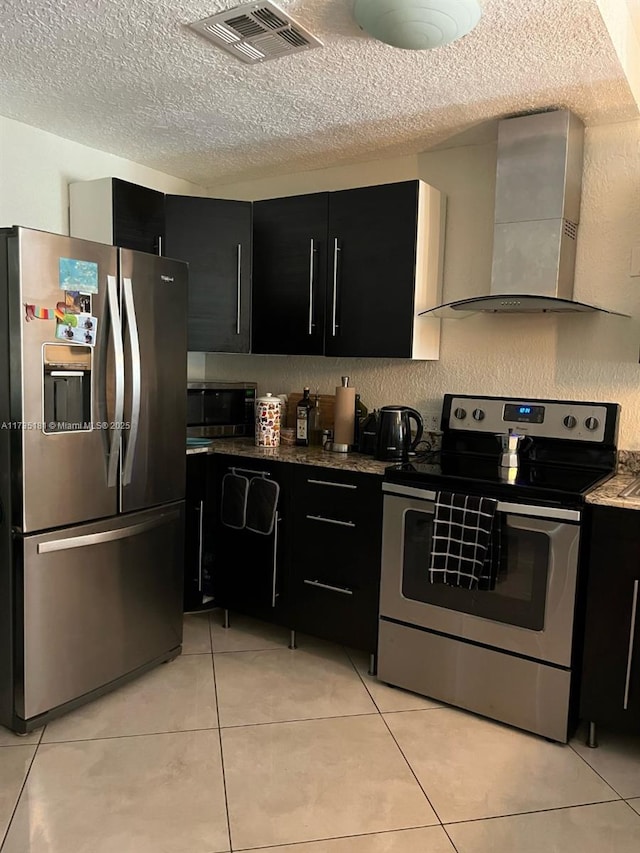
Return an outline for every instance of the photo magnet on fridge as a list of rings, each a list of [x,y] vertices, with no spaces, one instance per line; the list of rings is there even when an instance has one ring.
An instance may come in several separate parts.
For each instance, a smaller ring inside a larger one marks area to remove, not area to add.
[[[63,290],[67,290],[76,291],[87,294],[94,294],[98,293],[98,263],[81,260],[59,257],[59,287]]]

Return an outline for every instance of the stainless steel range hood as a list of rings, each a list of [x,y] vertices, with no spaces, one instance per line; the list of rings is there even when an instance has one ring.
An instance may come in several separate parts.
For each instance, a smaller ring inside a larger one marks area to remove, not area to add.
[[[422,313],[443,317],[462,317],[475,312],[520,313],[610,311],[573,300],[573,284],[581,194],[584,130],[582,122],[567,109],[502,120],[499,124],[492,272],[490,294],[451,302]]]

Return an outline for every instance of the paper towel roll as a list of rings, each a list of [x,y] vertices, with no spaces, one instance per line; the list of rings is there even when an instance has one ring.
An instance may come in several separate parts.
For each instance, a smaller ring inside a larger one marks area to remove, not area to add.
[[[342,377],[343,385],[336,387],[334,421],[334,443],[338,444],[353,445],[354,441],[355,413],[355,401],[356,391],[355,387],[349,387],[343,383],[348,382],[348,377]]]

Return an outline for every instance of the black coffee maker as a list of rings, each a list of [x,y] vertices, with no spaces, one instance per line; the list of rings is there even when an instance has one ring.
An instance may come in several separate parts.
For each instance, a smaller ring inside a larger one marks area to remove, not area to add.
[[[408,460],[409,453],[415,449],[423,434],[423,419],[419,412],[409,407],[403,406],[385,406],[379,410],[375,457],[379,460],[399,462]],[[416,429],[415,434],[412,438],[411,425],[411,420],[415,421]]]

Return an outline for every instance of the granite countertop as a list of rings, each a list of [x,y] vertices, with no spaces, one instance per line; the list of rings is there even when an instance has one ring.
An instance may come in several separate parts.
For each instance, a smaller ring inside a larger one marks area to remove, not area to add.
[[[318,447],[306,447],[282,445],[276,448],[256,447],[252,439],[214,438],[210,446],[202,447],[187,447],[186,455],[222,453],[252,458],[271,459],[275,461],[290,462],[377,475],[382,476],[391,463],[377,460],[370,456],[355,452],[346,454],[327,451]]]
[[[620,492],[622,491],[638,478],[638,474],[625,472],[620,472],[605,483],[590,493],[586,497],[586,503],[591,504],[623,508],[636,510],[640,510],[640,497],[632,497],[626,498],[620,497]]]

